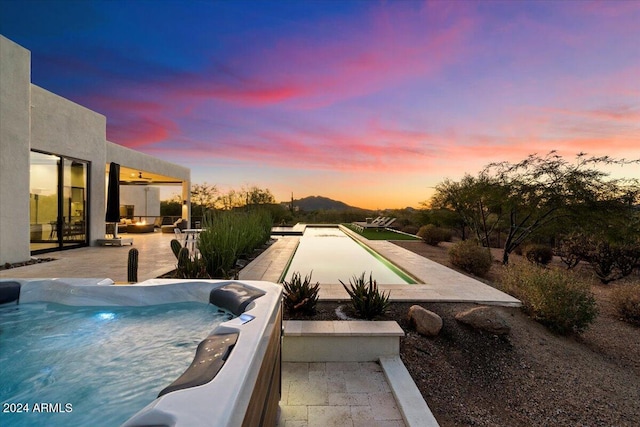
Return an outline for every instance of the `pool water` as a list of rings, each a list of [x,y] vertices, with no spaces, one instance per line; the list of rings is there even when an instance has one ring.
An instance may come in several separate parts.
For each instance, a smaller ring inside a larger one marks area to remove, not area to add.
[[[180,376],[191,363],[198,343],[209,335],[218,324],[232,317],[211,304],[188,302],[141,307],[74,307],[50,303],[8,304],[0,308],[0,426],[118,426],[155,399],[160,391]]]
[[[370,275],[379,284],[400,284],[415,283],[410,277],[385,260],[350,237],[338,228],[312,227],[307,227],[302,237],[284,277],[287,282],[294,272],[299,272],[303,279],[307,274],[312,273],[312,281],[324,284],[339,284],[341,279],[346,285],[354,275],[359,277],[364,271],[367,281]]]

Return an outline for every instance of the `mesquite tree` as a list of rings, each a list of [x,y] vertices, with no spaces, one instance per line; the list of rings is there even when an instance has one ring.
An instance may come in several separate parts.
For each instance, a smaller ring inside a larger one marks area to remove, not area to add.
[[[477,178],[467,174],[459,183],[447,179],[436,187],[436,191],[430,202],[431,208],[449,209],[455,212],[461,219],[461,228],[463,239],[466,239],[465,228],[469,227],[471,231],[483,246],[490,246],[490,236],[500,225],[503,218],[502,201],[507,193],[493,177],[482,172]]]
[[[553,151],[545,156],[531,155],[518,163],[502,162],[489,164],[476,178],[468,176],[458,183],[447,181],[436,188],[434,201],[459,213],[470,228],[475,229],[480,241],[488,240],[490,234],[496,226],[500,225],[507,235],[503,248],[503,263],[507,264],[511,253],[526,240],[530,239],[544,227],[562,220],[577,225],[586,220],[585,212],[590,212],[592,221],[595,214],[600,220],[619,216],[615,213],[632,211],[640,200],[640,188],[636,180],[608,179],[609,174],[597,168],[604,165],[638,164],[639,160],[614,159],[609,157],[588,157],[583,153],[577,154],[575,162],[570,163]],[[488,222],[489,214],[494,216],[493,225]]]

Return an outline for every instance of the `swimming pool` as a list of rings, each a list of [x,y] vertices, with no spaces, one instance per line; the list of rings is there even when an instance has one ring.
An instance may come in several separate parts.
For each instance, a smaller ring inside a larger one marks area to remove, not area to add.
[[[299,272],[303,277],[312,272],[312,281],[324,284],[339,284],[340,280],[346,284],[354,275],[359,277],[363,272],[368,279],[370,273],[373,279],[379,284],[399,284],[416,283],[410,276],[369,248],[352,238],[338,227],[306,227],[299,244],[283,276],[283,280],[289,280],[294,272]]]
[[[264,282],[243,282],[188,280],[152,280],[135,285],[116,286],[108,279],[3,279],[0,285],[0,327],[0,361],[3,381],[0,385],[0,425],[58,425],[189,426],[268,425],[275,420],[279,398],[279,365],[281,320],[280,305],[281,291],[279,286]],[[4,359],[14,359],[16,366],[3,365]],[[19,305],[14,299],[18,285]],[[125,391],[111,388],[119,383]]]

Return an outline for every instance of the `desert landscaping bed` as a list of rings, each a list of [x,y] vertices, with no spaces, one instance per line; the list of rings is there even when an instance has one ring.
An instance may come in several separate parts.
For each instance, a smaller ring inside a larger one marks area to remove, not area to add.
[[[507,322],[511,328],[509,336],[501,337],[471,329],[455,320],[455,314],[473,307],[469,304],[425,303],[419,304],[443,317],[443,329],[436,338],[428,338],[420,335],[411,328],[407,319],[410,303],[393,303],[383,320],[396,320],[407,334],[401,341],[401,358],[441,426],[576,426],[640,426],[640,329],[619,320],[609,300],[613,286],[625,286],[624,282],[606,285],[595,282],[592,287],[601,315],[582,336],[566,337],[555,335],[516,308],[494,308]],[[401,246],[448,266],[446,246],[432,247],[420,242],[395,242]],[[339,305],[349,315],[346,303],[320,302],[314,320],[337,319],[336,309]],[[499,279],[501,266],[496,263],[484,283],[490,284]],[[638,282],[638,275],[626,280]]]

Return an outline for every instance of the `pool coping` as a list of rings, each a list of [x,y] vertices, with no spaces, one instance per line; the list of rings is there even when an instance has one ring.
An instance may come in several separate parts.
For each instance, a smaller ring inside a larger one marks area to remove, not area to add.
[[[519,300],[472,277],[465,275],[401,247],[389,241],[376,241],[367,239],[353,232],[346,227],[339,225],[337,226],[367,246],[417,280],[417,284],[377,284],[380,290],[389,294],[390,301],[399,302],[470,303],[511,307],[518,307],[522,305]],[[300,237],[280,237],[264,252],[239,272],[239,280],[262,280],[277,283],[299,243]],[[321,284],[318,299],[328,301],[342,301],[349,300],[349,296],[341,284]]]

